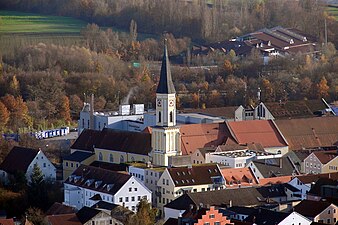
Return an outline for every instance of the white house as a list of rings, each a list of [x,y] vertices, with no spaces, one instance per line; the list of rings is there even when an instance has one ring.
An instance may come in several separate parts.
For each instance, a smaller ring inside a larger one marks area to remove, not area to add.
[[[56,180],[56,167],[52,164],[41,150],[27,148],[15,146],[6,157],[0,166],[0,177],[3,183],[7,183],[9,175],[13,175],[18,172],[23,172],[26,176],[27,181],[29,182],[35,164],[37,164],[41,171],[44,176],[44,179],[54,181],[52,180]]]
[[[285,225],[296,224],[305,225],[309,225],[313,222],[311,220],[303,216],[296,212],[292,212],[292,213],[279,223],[278,225]]]
[[[152,165],[148,164],[148,165],[140,163],[133,163],[128,169],[129,173],[139,179],[152,193],[152,203],[155,208],[157,205],[157,197],[156,193],[157,189],[157,183],[166,167],[153,167]]]
[[[123,206],[135,212],[137,209],[137,205],[142,198],[147,199],[151,204],[151,192],[140,180],[133,176],[122,172],[117,172],[95,167],[82,165],[76,169],[70,177],[64,182],[64,203],[67,205],[73,206],[79,209],[85,206],[90,207],[101,200]]]

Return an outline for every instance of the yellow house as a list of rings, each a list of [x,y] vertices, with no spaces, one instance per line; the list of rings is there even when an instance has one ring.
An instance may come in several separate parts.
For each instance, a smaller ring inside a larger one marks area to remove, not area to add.
[[[225,183],[224,178],[217,164],[199,164],[197,165],[187,166],[185,167],[167,168],[163,173],[157,183],[158,189],[156,193],[157,195],[157,206],[163,213],[163,206],[167,204],[176,198],[186,193],[191,192],[202,192],[207,191],[225,189]]]
[[[90,152],[78,151],[76,151],[71,154],[63,158],[63,180],[65,181],[81,164],[86,165],[90,165],[95,159],[95,154]]]
[[[336,157],[331,160],[326,164],[322,167],[322,173],[329,173],[338,172],[338,154],[336,154]]]

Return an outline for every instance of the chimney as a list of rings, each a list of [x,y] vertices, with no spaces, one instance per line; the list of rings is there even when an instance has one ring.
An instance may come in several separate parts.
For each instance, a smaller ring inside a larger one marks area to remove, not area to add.
[[[279,160],[279,167],[282,168],[282,163],[283,159],[282,156]]]
[[[230,200],[229,203],[229,208],[232,207],[232,200]]]
[[[90,129],[94,129],[94,94],[91,95],[90,110]]]

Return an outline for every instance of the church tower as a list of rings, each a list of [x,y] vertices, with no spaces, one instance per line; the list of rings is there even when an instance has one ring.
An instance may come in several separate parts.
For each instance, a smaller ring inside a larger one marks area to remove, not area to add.
[[[169,59],[167,47],[167,42],[165,39],[164,46],[164,51],[160,75],[160,80],[157,88],[156,95],[156,126],[152,128],[152,163],[155,165],[164,166],[168,166],[168,158],[171,156],[181,155],[180,146],[180,136],[179,129],[176,125],[176,94],[171,75]]]

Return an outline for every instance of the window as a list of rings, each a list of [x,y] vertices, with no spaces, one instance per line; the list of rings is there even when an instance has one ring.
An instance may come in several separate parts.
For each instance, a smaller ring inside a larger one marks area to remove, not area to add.
[[[123,200],[123,198],[121,196],[119,199],[119,202],[122,202]]]
[[[101,151],[99,154],[99,161],[102,161],[103,160],[103,156]]]
[[[332,213],[331,212],[331,210],[328,210],[328,214]]]
[[[134,188],[135,193],[137,190],[137,188]]]
[[[327,219],[327,223],[330,224],[331,223],[331,219]]]
[[[210,225],[210,223],[209,222],[205,222],[204,225]]]
[[[215,215],[214,214],[210,214],[209,217],[210,218],[215,218]]]
[[[158,116],[159,114],[158,121],[160,124],[161,122],[161,111],[159,111]]]
[[[141,199],[141,196],[138,196],[138,201],[142,200]]]
[[[43,163],[43,167],[46,167],[46,163]]]
[[[135,211],[135,206],[132,206],[132,211]]]
[[[216,221],[218,222],[214,222],[214,225],[220,225],[220,222]]]
[[[165,185],[165,179],[163,179],[163,185]]]
[[[130,186],[129,191],[130,192],[132,192],[132,188]]]
[[[135,197],[133,195],[131,198],[131,201],[135,201]]]
[[[169,185],[169,180],[167,179],[166,181],[166,185]]]
[[[170,115],[170,122],[173,122],[173,112],[171,110]]]
[[[113,154],[110,154],[110,162],[114,162]]]
[[[125,202],[129,202],[129,197],[125,197]]]
[[[75,166],[73,165],[75,164],[71,163],[71,167]]]
[[[66,167],[68,167],[68,162],[65,163]]]
[[[120,163],[124,163],[124,158],[122,154],[120,157]]]

